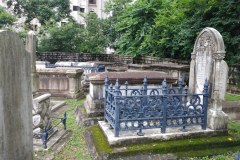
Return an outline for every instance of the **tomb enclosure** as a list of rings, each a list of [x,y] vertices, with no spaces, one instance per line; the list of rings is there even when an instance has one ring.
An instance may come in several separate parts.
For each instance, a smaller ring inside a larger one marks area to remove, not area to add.
[[[145,75],[148,79],[148,86],[149,88],[154,87],[160,87],[162,82],[164,78],[166,78],[170,85],[176,82],[177,81],[177,77],[173,77],[163,72],[155,71],[134,71],[132,72],[112,72],[96,73],[86,74],[87,77],[90,84],[89,89],[89,93],[86,97],[86,101],[85,101],[84,105],[87,115],[88,118],[93,118],[93,119],[97,118],[98,120],[103,118],[104,108],[104,100],[105,96],[104,87],[104,83],[105,77],[108,77],[110,82],[112,83],[113,87],[117,78],[121,84],[124,84],[120,87],[124,88],[127,85],[129,89],[130,88],[138,88],[142,86]],[[126,81],[128,81],[128,82],[126,85]],[[94,123],[93,121],[90,123]]]

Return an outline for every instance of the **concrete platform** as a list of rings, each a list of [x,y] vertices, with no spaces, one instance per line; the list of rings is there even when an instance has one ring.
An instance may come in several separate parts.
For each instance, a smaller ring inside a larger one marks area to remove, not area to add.
[[[147,129],[143,130],[144,136],[138,136],[137,134],[138,130],[130,131],[120,131],[120,133],[119,137],[114,137],[114,130],[109,128],[109,124],[103,121],[98,121],[99,125],[104,134],[105,135],[110,146],[119,146],[124,144],[142,143],[155,141],[157,140],[162,141],[179,139],[188,138],[198,137],[207,136],[211,136],[223,134],[228,132],[225,130],[217,130],[219,131],[209,129],[203,130],[202,130],[200,126],[197,126],[187,127],[185,128],[189,131],[185,132],[180,131],[181,128],[167,128],[165,135],[161,133],[160,129]]]

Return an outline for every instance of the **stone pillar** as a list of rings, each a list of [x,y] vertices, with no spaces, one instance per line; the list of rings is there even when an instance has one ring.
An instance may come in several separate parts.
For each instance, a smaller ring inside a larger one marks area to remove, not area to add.
[[[194,93],[195,91],[195,83],[196,79],[195,81],[195,76],[192,75],[195,75],[195,65],[196,61],[195,63],[196,57],[196,55],[193,51],[191,54],[191,60],[192,58],[190,65],[190,74],[188,74],[193,76],[189,76],[189,91],[190,93]]]
[[[67,76],[69,79],[69,94],[70,98],[78,98],[80,93],[81,93],[79,89],[79,85],[81,80],[81,76],[83,72],[83,71],[79,69],[80,70],[67,70],[66,72]]]
[[[39,76],[36,71],[36,36],[34,32],[35,31],[29,31],[27,36],[26,39],[26,49],[30,55],[31,59],[31,76],[32,84],[31,82],[32,88],[32,94],[35,95],[36,95],[38,90],[39,90]]]
[[[225,55],[225,51],[220,51],[213,54],[214,64],[214,74],[212,74],[216,77],[213,77],[214,84],[213,88],[212,97],[212,104],[210,109],[209,107],[208,116],[208,127],[215,130],[223,129],[227,129],[228,116],[222,110],[222,101],[220,90],[221,92],[221,86],[222,88],[220,81],[222,77],[221,78],[220,72],[221,68],[220,68],[222,60],[224,59]]]
[[[17,35],[17,34],[10,31],[4,31],[0,30],[0,160],[33,160],[33,150],[32,115],[32,101],[31,78],[31,70],[29,66],[31,65],[30,58],[26,51],[23,43]]]

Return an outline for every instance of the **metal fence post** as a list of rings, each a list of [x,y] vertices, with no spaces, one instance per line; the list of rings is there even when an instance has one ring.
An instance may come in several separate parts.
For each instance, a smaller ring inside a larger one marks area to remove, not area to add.
[[[187,105],[188,91],[188,87],[187,84],[184,88],[184,101],[183,116],[183,128],[180,130],[183,132],[187,132],[186,127],[187,121],[186,117],[187,113],[187,106],[185,105]]]
[[[105,84],[104,83],[105,87],[105,97],[104,102],[105,104],[104,107],[105,105],[104,110],[104,121],[107,122],[106,115],[106,108],[107,104],[108,94],[109,90],[108,92],[109,80],[107,75],[105,78],[105,82],[104,80]]]
[[[42,132],[41,137],[43,145],[43,148],[46,149],[47,149],[47,143],[48,135],[47,128],[45,127]]]
[[[118,104],[119,104],[120,88],[119,80],[117,78],[115,85],[115,93],[114,97],[115,101],[115,124],[114,133],[115,137],[119,137],[120,126],[119,117],[119,113],[120,115],[119,111],[119,107]]]
[[[64,117],[62,118],[62,122],[64,126],[64,130],[66,130],[66,123],[67,115],[65,111],[64,113]]]
[[[181,77],[178,81],[178,94],[180,94],[179,97],[180,101],[180,105],[182,105],[182,89],[183,91],[182,83],[182,79]]]
[[[140,114],[139,117],[142,118],[143,118],[144,111],[143,110],[147,105],[147,78],[145,75],[143,82],[142,97],[143,101],[142,99],[141,112],[138,113]],[[145,134],[142,132],[143,126],[143,120],[140,120],[139,123],[139,132],[137,132],[138,137],[139,136],[143,136]]]
[[[161,133],[166,133],[167,121],[167,83],[165,78],[162,82],[162,92],[163,104],[162,108],[163,110],[162,109],[163,114],[162,123]]]
[[[127,96],[128,92],[128,81],[126,81],[125,84],[125,96]]]
[[[206,130],[207,122],[207,117],[208,103],[208,82],[206,78],[204,85],[203,94],[203,109],[204,115],[202,129],[205,130]]]

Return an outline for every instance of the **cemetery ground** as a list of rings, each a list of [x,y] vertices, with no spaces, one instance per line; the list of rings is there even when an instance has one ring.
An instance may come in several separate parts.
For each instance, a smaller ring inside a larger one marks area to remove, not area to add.
[[[72,133],[70,138],[63,148],[57,152],[52,149],[46,151],[34,152],[34,159],[38,160],[50,158],[56,160],[88,160],[92,159],[90,153],[91,151],[92,156],[99,157],[104,157],[110,159],[122,159],[120,157],[124,157],[123,159],[132,159],[136,158],[141,159],[148,158],[152,156],[158,159],[178,159],[201,160],[230,160],[235,159],[237,154],[240,149],[240,121],[229,121],[228,128],[228,133],[213,137],[195,138],[182,139],[178,140],[164,141],[159,141],[141,144],[133,144],[124,146],[124,145],[117,148],[111,148],[108,144],[106,139],[98,125],[94,125],[90,127],[85,127],[82,125],[77,124],[75,114],[76,109],[79,107],[83,110],[83,103],[85,99],[79,100],[66,100],[67,105],[64,109],[60,110],[58,114],[62,114],[65,110],[67,113],[67,127],[68,131]],[[225,99],[228,101],[240,101],[240,95],[227,94]],[[90,152],[89,151],[88,147],[91,147]]]

